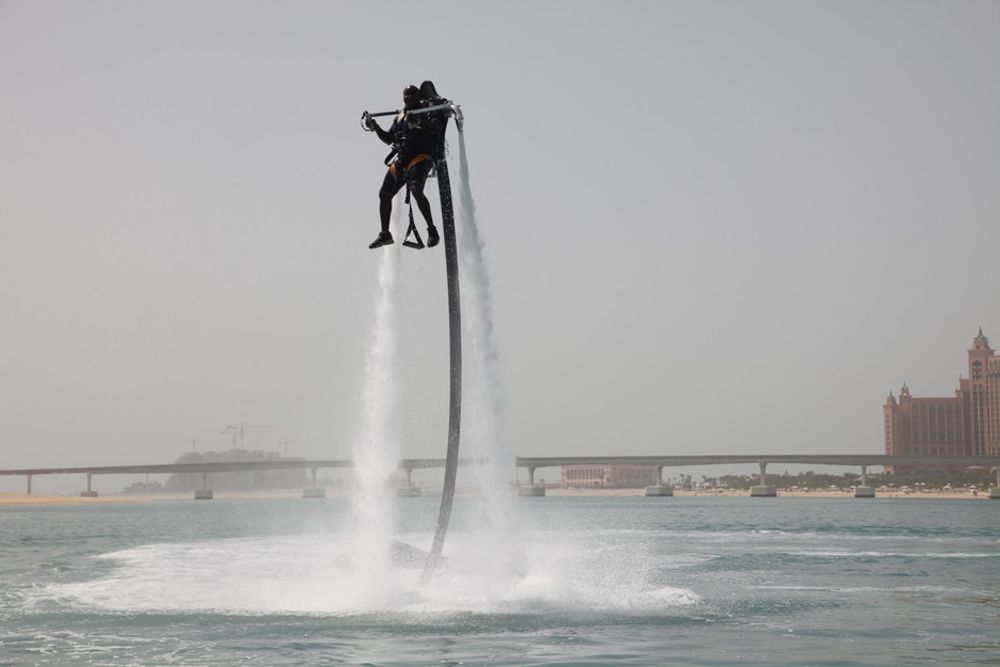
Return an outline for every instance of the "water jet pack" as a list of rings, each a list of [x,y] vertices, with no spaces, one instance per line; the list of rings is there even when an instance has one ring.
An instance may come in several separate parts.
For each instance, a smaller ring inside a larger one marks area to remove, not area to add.
[[[460,106],[451,101],[438,96],[432,82],[426,81],[420,86],[420,91],[429,91],[430,96],[423,99],[419,108],[371,113],[366,110],[361,117],[362,130],[372,131],[371,119],[385,116],[418,117],[425,115],[436,123],[440,129],[436,138],[433,171],[437,178],[442,214],[442,226],[446,266],[450,348],[450,391],[448,431],[445,470],[440,509],[433,542],[424,567],[423,578],[428,579],[440,564],[442,551],[450,520],[456,482],[460,439],[462,360],[460,290],[455,222],[451,188],[445,148],[445,137],[448,119],[453,118],[459,133],[463,133],[464,119]],[[402,245],[421,250],[424,245],[417,232],[410,207],[408,231]],[[385,162],[392,159],[394,153],[390,153]],[[407,191],[407,204],[410,198]],[[409,241],[412,234],[415,240]]]

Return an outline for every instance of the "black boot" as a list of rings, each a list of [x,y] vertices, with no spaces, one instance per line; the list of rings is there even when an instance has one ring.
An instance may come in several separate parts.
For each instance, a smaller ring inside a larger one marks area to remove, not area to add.
[[[428,225],[427,232],[427,246],[432,247],[436,246],[439,242],[440,238],[436,227],[432,224]]]
[[[390,231],[382,231],[374,241],[368,246],[371,250],[386,245],[392,244],[395,242]]]

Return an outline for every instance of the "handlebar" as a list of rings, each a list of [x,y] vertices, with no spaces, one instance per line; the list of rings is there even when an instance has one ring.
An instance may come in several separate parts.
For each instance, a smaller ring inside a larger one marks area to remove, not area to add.
[[[408,114],[419,114],[428,113],[433,111],[446,110],[453,116],[460,131],[463,129],[464,119],[460,106],[450,101],[445,101],[443,103],[429,107],[422,108],[405,111]],[[366,131],[374,131],[368,125],[371,118],[396,115],[405,112],[400,110],[371,113],[366,110],[361,117],[361,127]]]

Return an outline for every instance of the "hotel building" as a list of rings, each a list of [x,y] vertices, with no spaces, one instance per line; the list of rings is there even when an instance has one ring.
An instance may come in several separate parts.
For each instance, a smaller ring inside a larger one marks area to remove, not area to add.
[[[953,397],[933,398],[914,398],[904,382],[898,399],[890,392],[883,407],[884,421],[885,453],[889,455],[922,456],[976,456],[1000,454],[1000,358],[990,346],[981,329],[968,352],[968,378],[959,378],[959,385]]]
[[[660,484],[658,468],[654,466],[650,466],[619,464],[583,464],[561,466],[560,488],[640,488],[651,485]]]

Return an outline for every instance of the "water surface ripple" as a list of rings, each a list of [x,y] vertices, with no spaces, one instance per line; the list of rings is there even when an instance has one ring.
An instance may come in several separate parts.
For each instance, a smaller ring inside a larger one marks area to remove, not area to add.
[[[418,568],[403,560],[380,582],[365,581],[352,557],[350,507],[346,499],[182,501],[127,505],[0,508],[0,665],[667,665],[917,665],[1000,664],[1000,504],[983,501],[703,498],[520,498],[515,544],[497,548],[495,534],[475,531],[471,499],[459,497],[441,577],[421,585]],[[399,543],[426,549],[432,535],[437,498],[395,499]]]

